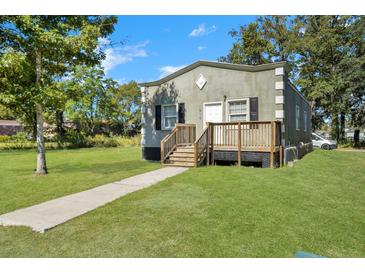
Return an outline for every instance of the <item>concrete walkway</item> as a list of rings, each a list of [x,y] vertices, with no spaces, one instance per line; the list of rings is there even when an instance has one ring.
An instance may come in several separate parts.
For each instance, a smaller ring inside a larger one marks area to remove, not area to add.
[[[42,203],[37,205],[17,210],[6,214],[0,215],[0,225],[7,226],[26,226],[30,227],[35,231],[43,233],[47,230],[106,204],[112,201],[128,194],[155,184],[165,179],[181,173],[187,170],[187,168],[179,167],[165,167],[160,169],[135,176],[115,182],[100,186],[92,189],[69,195]]]

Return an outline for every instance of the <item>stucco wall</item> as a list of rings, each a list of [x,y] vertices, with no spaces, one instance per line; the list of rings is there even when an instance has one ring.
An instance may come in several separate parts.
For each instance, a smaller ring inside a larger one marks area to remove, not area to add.
[[[224,99],[224,94],[227,100],[254,97],[258,97],[259,120],[274,120],[276,107],[275,104],[275,98],[276,94],[275,85],[276,78],[275,73],[275,69],[255,72],[240,71],[206,66],[200,66],[158,86],[146,87],[145,92],[144,126],[142,132],[144,136],[142,145],[146,147],[159,147],[161,139],[170,132],[165,130],[155,131],[155,105],[174,103],[185,103],[185,123],[192,123],[197,125],[197,134],[200,134],[203,128],[203,104],[209,102],[223,102],[223,122],[227,119],[226,113],[227,103]],[[207,83],[201,91],[195,83],[201,73],[207,79]]]

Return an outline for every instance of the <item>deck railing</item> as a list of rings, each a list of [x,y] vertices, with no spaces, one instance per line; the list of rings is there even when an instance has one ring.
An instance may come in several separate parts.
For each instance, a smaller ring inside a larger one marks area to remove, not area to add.
[[[251,122],[234,122],[208,123],[200,136],[196,139],[196,124],[177,124],[171,132],[161,142],[161,161],[164,162],[175,149],[179,145],[193,145],[194,153],[194,165],[199,166],[205,159],[207,165],[214,162],[214,150],[230,150],[237,151],[237,161],[240,166],[241,162],[241,152],[249,151],[262,152],[270,152],[270,166],[273,167],[275,161],[274,156],[276,152],[279,152],[279,161],[281,167],[282,161],[281,126],[280,121],[253,121]]]
[[[163,163],[166,159],[174,150],[178,145],[188,145],[194,143],[194,142],[196,138],[196,125],[194,124],[183,124],[177,123],[170,133],[167,135],[162,139],[160,149],[161,147],[161,162]]]
[[[278,121],[254,121],[250,122],[233,122],[209,123],[211,137],[210,146],[211,151],[215,150],[233,150],[238,151],[238,163],[240,166],[241,160],[241,151],[270,152],[270,161],[272,166],[274,162],[274,153],[279,150],[281,150],[281,123]],[[214,161],[214,156],[212,153],[212,161]]]

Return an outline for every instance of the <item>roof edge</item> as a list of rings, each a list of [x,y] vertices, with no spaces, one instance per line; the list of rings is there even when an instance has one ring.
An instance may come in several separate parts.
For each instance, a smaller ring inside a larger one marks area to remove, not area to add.
[[[269,70],[274,69],[278,67],[285,67],[287,70],[287,62],[284,61],[280,62],[276,62],[258,65],[252,65],[236,64],[220,62],[209,61],[203,60],[199,60],[185,67],[180,69],[175,72],[160,79],[155,81],[140,83],[137,85],[145,87],[153,86],[157,86],[171,80],[176,77],[181,75],[200,66],[206,66],[219,68],[235,70],[251,72],[255,72]]]

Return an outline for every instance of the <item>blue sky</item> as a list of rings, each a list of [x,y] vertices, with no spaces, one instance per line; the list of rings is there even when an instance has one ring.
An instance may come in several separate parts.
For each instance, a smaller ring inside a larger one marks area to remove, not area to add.
[[[115,28],[115,32],[109,37],[114,46],[110,47],[106,47],[107,58],[103,63],[107,76],[122,83],[132,80],[140,82],[156,80],[182,66],[187,65],[197,60],[215,60],[222,55],[226,55],[234,40],[228,35],[228,31],[255,20],[256,16],[119,16],[118,23]],[[117,43],[124,40],[124,44]]]

